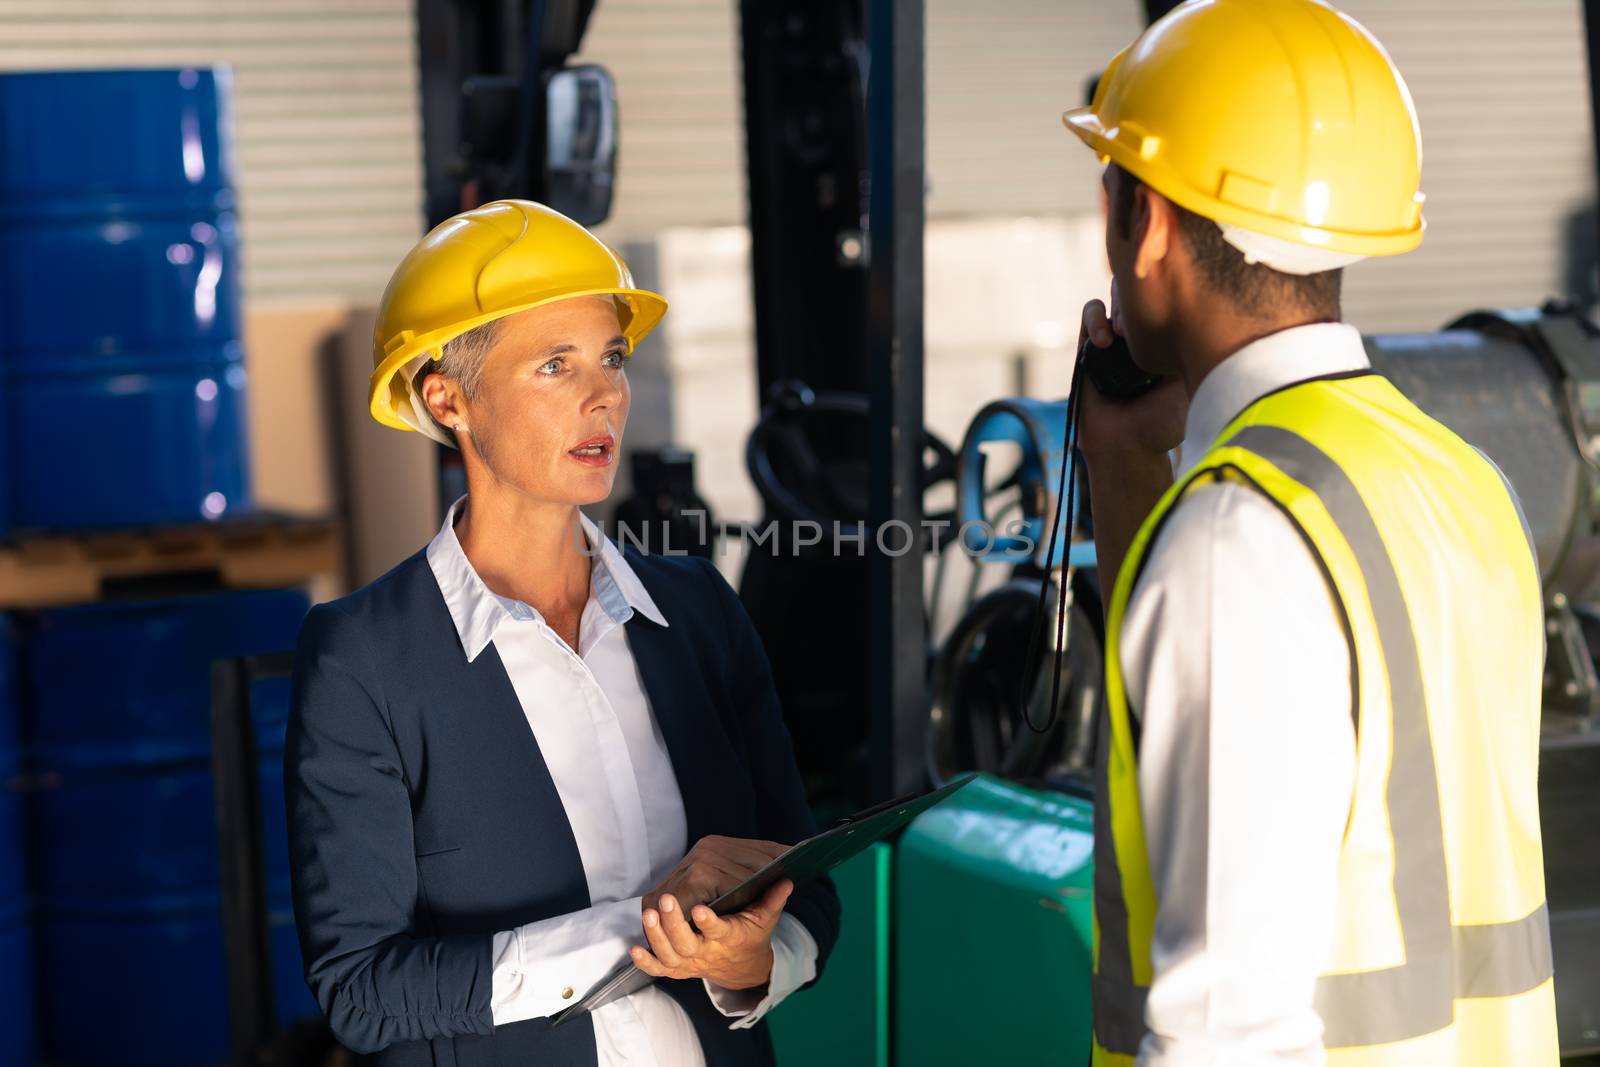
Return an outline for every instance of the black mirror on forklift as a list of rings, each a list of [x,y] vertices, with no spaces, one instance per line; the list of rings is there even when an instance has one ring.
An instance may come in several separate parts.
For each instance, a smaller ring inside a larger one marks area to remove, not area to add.
[[[609,216],[614,186],[618,135],[615,85],[610,71],[598,65],[586,64],[562,68],[551,73],[546,80],[546,131],[547,137],[545,194],[548,205],[586,226],[598,225]]]

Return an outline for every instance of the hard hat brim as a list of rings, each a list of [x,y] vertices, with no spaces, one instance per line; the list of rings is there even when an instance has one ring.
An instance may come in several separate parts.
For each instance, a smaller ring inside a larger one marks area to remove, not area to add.
[[[566,300],[594,296],[615,296],[627,299],[632,313],[622,330],[631,350],[660,323],[668,308],[668,302],[659,294],[643,289],[603,287],[551,294],[537,300],[512,306],[453,324],[448,328],[413,337],[387,354],[372,375],[369,390],[369,410],[375,420],[388,427],[415,432],[415,428],[397,414],[398,400],[403,399],[411,387],[410,381],[397,381],[398,373],[421,354],[432,351],[438,354],[449,341],[482,325],[525,311]]]
[[[1176,204],[1213,221],[1230,224],[1287,241],[1358,256],[1391,256],[1411,251],[1421,243],[1426,227],[1418,205],[1416,225],[1410,229],[1384,233],[1363,233],[1308,226],[1301,223],[1245,208],[1187,184],[1161,163],[1159,144],[1152,147],[1131,145],[1123,130],[1105,128],[1092,105],[1070,109],[1062,114],[1062,124],[1103,160],[1115,163]]]

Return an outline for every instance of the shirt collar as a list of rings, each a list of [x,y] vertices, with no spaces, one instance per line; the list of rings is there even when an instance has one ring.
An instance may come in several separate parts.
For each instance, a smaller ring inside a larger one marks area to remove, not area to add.
[[[464,496],[451,505],[441,527],[426,549],[426,556],[445,601],[469,663],[477,658],[494,638],[500,626],[509,620],[542,619],[539,613],[528,604],[495,594],[484,584],[461,547],[454,529],[455,517],[468,498]],[[580,512],[580,522],[590,545],[599,545],[599,553],[592,555],[590,596],[617,625],[625,624],[636,611],[659,626],[669,625],[639,578],[612,541],[604,535],[590,518]]]
[[[600,545],[599,566],[593,568],[592,591],[610,616],[621,624],[636,610],[651,622],[667,628],[668,622],[621,551],[588,516],[580,511],[579,518],[590,544]]]
[[[1195,466],[1230,422],[1257,400],[1271,392],[1310,378],[1364,370],[1370,365],[1359,330],[1345,323],[1316,323],[1282,330],[1250,343],[1223,360],[1203,380],[1190,401],[1177,475],[1180,479]]]

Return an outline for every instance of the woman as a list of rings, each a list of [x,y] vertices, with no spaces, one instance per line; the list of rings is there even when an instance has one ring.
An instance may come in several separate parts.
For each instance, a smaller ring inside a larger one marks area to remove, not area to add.
[[[774,1062],[762,1015],[818,974],[838,932],[839,905],[831,883],[779,884],[747,912],[719,918],[702,905],[814,830],[763,651],[738,599],[707,561],[622,553],[577,509],[609,496],[629,408],[626,360],[667,308],[661,297],[635,288],[625,264],[580,225],[537,203],[502,200],[459,215],[431,231],[397,268],[379,311],[370,410],[382,424],[419,431],[461,450],[469,488],[426,548],[357,593],[313,610],[300,637],[286,771],[296,912],[309,982],[339,1039],[384,1065],[737,1065]],[[556,1028],[548,1020],[628,958],[662,982]]]

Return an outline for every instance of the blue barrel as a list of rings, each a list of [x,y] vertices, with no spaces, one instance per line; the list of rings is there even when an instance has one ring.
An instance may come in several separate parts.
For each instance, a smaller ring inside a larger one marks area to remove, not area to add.
[[[309,602],[300,591],[235,592],[136,604],[109,603],[40,613],[26,642],[24,671],[31,700],[31,751],[40,783],[33,805],[43,1043],[50,1059],[69,1065],[177,1067],[225,1062],[230,1055],[227,994],[210,759],[210,668],[212,660],[292,647]],[[287,679],[257,683],[252,693],[269,910],[272,978],[281,1023],[318,1013],[305,987],[290,907],[282,758],[289,694]],[[94,959],[97,979],[119,993],[97,1004],[95,1027],[82,1025],[83,966]]]
[[[30,1067],[35,1061],[34,981],[28,891],[24,862],[22,805],[20,787],[20,733],[12,624],[6,616],[0,614],[0,1067]]]
[[[0,485],[8,497],[0,517],[14,528],[90,528],[216,519],[248,507],[244,372],[238,280],[238,238],[231,167],[230,82],[225,69],[35,72],[0,75],[0,411],[4,411]]]

